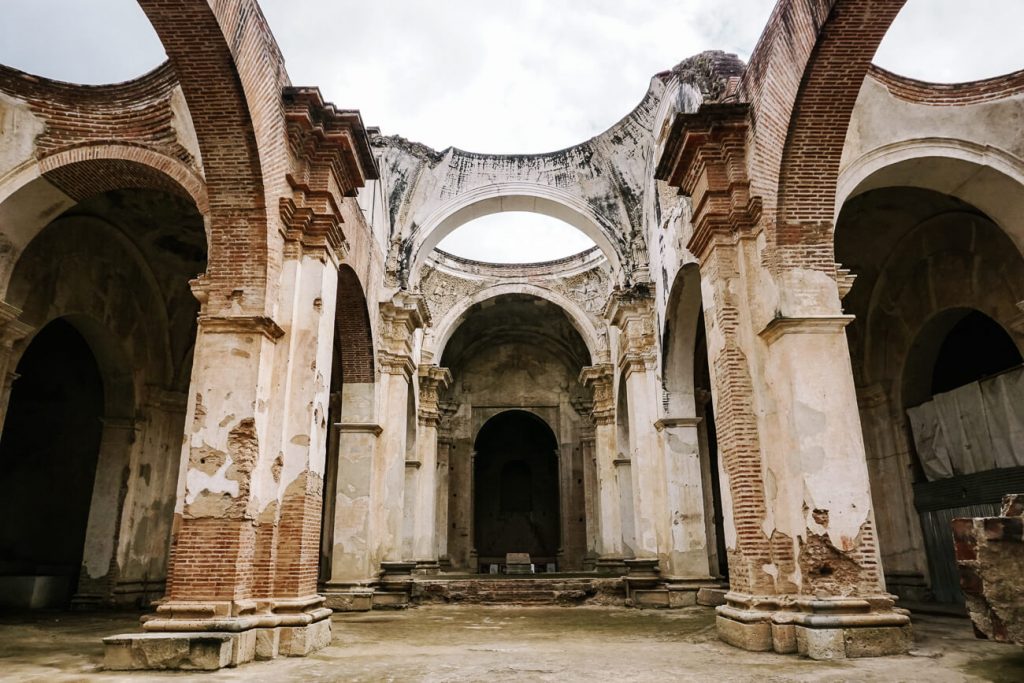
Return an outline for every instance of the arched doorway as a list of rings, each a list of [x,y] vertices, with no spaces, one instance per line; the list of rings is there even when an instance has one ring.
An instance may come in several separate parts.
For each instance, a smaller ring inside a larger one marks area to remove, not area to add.
[[[6,583],[4,604],[28,607],[65,606],[78,580],[103,428],[104,386],[96,359],[82,335],[68,322],[58,318],[44,327],[32,340],[18,364],[0,447],[0,481],[4,481],[5,493],[0,499],[0,558],[0,587]]]
[[[529,553],[532,562],[541,570],[556,564],[559,546],[559,479],[556,437],[550,427],[538,417],[526,411],[509,410],[492,417],[480,430],[475,441],[474,488],[474,521],[475,539],[481,571],[488,571],[491,565],[504,565],[506,553]]]
[[[1012,436],[1024,422],[1020,407],[1024,401],[1024,359],[1006,330],[986,314],[971,308],[955,308],[938,313],[923,327],[911,349],[904,372],[903,385],[904,406],[909,420],[915,476],[914,499],[921,521],[932,595],[940,603],[963,602],[950,525],[955,517],[996,516],[1002,494],[1013,492],[1024,478],[1024,450]]]

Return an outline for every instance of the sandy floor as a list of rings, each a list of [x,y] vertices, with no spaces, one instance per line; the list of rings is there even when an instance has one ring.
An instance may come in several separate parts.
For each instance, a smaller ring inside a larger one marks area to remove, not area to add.
[[[102,657],[101,636],[137,630],[137,614],[0,614],[0,679],[24,681],[188,680],[219,681],[588,681],[811,681],[987,681],[1024,682],[1024,649],[975,640],[967,620],[924,616],[915,620],[917,644],[911,656],[818,663],[798,657],[742,652],[715,639],[712,610],[704,608],[664,611],[593,607],[559,608],[440,606],[399,611],[336,615],[332,646],[308,658],[281,659],[208,674],[108,674],[98,668]]]

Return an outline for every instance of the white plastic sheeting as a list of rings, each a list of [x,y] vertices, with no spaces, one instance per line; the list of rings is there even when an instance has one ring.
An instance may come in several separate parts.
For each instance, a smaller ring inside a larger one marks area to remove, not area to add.
[[[1024,366],[935,396],[932,400],[907,411],[918,455],[926,476],[929,481],[1000,468],[1024,466]]]

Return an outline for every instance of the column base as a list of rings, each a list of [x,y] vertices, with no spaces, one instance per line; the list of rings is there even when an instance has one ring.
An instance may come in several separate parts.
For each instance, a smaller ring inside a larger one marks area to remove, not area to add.
[[[909,616],[905,611],[894,608],[891,596],[825,599],[781,597],[760,597],[729,593],[726,597],[726,604],[717,608],[716,627],[720,639],[733,646],[752,651],[772,651],[784,654],[795,653],[817,660],[896,655],[908,652],[914,643]]]
[[[373,604],[373,595],[374,591],[369,582],[329,582],[322,587],[325,599],[325,606],[336,612],[352,612],[371,611]]]
[[[145,633],[123,634],[104,639],[104,667],[111,670],[215,670],[257,660],[266,660],[281,656],[305,656],[330,644],[331,638],[330,609],[323,607],[324,597],[316,595],[303,598],[266,601],[208,602],[172,602],[159,606],[156,614],[142,619]]]
[[[627,571],[627,566],[624,557],[613,555],[607,556],[599,556],[595,562],[595,569],[599,574],[621,576],[625,575]]]
[[[440,573],[440,565],[438,561],[432,560],[417,560],[411,572],[415,575],[435,575]]]

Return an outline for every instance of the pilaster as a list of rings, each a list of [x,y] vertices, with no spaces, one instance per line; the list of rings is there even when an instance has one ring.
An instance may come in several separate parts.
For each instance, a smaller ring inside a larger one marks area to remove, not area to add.
[[[611,324],[619,328],[618,363],[627,398],[629,434],[628,453],[632,485],[636,558],[657,558],[663,566],[668,560],[669,519],[664,465],[654,424],[657,417],[657,398],[660,386],[656,375],[657,361],[656,331],[653,296],[650,286],[640,284],[630,288],[613,291],[605,310],[605,316]]]
[[[599,569],[614,573],[621,573],[625,570],[620,495],[615,464],[616,456],[616,437],[614,387],[614,367],[610,362],[582,368],[579,378],[579,382],[593,391],[593,400],[591,414],[594,424],[594,453],[596,488],[597,554],[596,564]]]
[[[420,572],[436,572],[438,568],[437,540],[437,505],[439,470],[438,449],[438,428],[442,415],[438,396],[450,385],[452,377],[449,369],[433,365],[419,365],[418,370],[419,396],[418,419],[419,430],[416,452],[419,464],[416,474],[417,487],[416,508],[414,512],[413,557]]]

